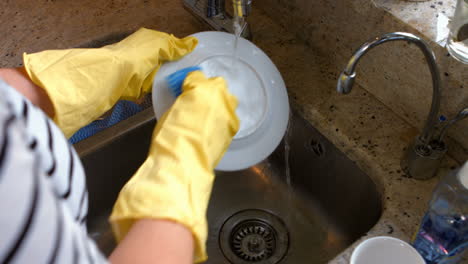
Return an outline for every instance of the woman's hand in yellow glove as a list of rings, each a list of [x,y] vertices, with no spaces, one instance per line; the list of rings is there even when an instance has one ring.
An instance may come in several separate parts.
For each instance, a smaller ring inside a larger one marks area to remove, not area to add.
[[[81,49],[51,50],[30,54],[23,54],[24,66],[31,80],[46,91],[54,107],[55,113],[54,120],[68,138],[73,135],[77,130],[98,118],[107,111],[120,99],[130,100],[134,101],[151,91],[151,84],[155,74],[162,63],[180,58],[193,50],[198,42],[192,37],[180,39],[168,34],[143,28],[118,43],[95,49]]]
[[[144,163],[122,190],[115,205],[110,219],[116,236],[118,240],[123,239],[136,221],[143,219],[160,219],[174,221],[188,228],[193,234],[195,245],[195,251],[194,262],[202,262],[207,258],[206,253],[207,225],[206,212],[214,178],[214,169],[231,142],[239,127],[239,121],[235,113],[237,102],[236,98],[229,93],[224,78],[212,78],[208,79],[200,72],[192,72],[185,80],[183,87],[183,92],[176,100],[174,104],[163,116],[158,122],[154,132],[149,155]]]

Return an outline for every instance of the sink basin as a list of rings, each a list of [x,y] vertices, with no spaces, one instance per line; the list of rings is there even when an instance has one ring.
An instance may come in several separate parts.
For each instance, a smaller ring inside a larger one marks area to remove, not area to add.
[[[381,198],[373,181],[320,133],[293,111],[287,136],[271,156],[261,163],[248,169],[234,172],[217,172],[207,214],[209,226],[208,251],[209,259],[206,263],[326,263],[365,233],[377,222],[381,214]],[[107,221],[111,209],[120,189],[136,170],[146,157],[153,128],[156,122],[150,108],[90,138],[75,145],[86,169],[89,192],[88,230],[103,252],[109,254],[115,245]]]

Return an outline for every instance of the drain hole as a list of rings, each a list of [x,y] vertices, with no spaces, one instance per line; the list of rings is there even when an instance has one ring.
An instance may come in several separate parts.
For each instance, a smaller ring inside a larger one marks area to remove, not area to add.
[[[312,138],[309,142],[308,147],[317,157],[321,157],[323,156],[325,151],[323,146],[320,142],[316,141],[313,139]]]
[[[245,264],[249,263],[262,264],[273,264],[277,263],[286,255],[289,245],[289,239],[287,230],[283,222],[276,216],[266,211],[254,209],[249,209],[235,214],[228,218],[224,224],[219,235],[219,241],[221,249],[225,257],[233,264]]]
[[[248,220],[243,222],[235,229],[231,235],[231,246],[236,255],[246,261],[256,262],[270,258],[272,256],[275,249],[275,245],[276,241],[274,231],[267,223],[257,220]]]

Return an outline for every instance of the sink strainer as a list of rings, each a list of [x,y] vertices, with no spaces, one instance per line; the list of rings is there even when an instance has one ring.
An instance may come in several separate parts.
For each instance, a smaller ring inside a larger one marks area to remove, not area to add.
[[[236,255],[241,258],[247,261],[256,262],[267,259],[273,254],[275,247],[275,237],[274,230],[267,224],[263,222],[255,220],[248,220],[241,223],[239,227],[231,235],[231,245]]]
[[[249,263],[262,264],[273,264],[277,263],[283,258],[287,251],[289,241],[287,229],[281,220],[274,215],[265,211],[254,209],[239,212],[230,217],[224,224],[220,233],[219,239],[221,249],[226,258],[233,264],[245,264]]]

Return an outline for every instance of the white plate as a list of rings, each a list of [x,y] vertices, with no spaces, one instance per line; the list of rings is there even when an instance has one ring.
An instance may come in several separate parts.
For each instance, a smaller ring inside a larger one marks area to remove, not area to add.
[[[265,53],[248,40],[240,38],[238,42],[237,56],[241,63],[249,68],[250,73],[255,74],[264,87],[258,91],[266,93],[266,99],[260,101],[259,114],[256,118],[258,125],[252,125],[242,130],[242,124],[249,123],[241,121],[241,135],[236,135],[224,156],[218,165],[217,170],[229,171],[245,169],[260,162],[273,152],[280,142],[286,130],[289,117],[289,103],[285,85],[280,73],[274,64]],[[235,37],[231,34],[222,32],[202,32],[191,35],[198,39],[199,43],[193,52],[177,61],[163,64],[156,75],[153,84],[152,100],[156,116],[159,119],[175,100],[169,91],[165,80],[167,76],[183,68],[199,65],[213,56],[225,57],[232,56]],[[239,91],[234,91],[230,88],[231,92],[238,96],[240,106],[243,102],[242,95]],[[204,71],[209,76],[211,74]]]
[[[425,262],[418,252],[409,244],[399,239],[386,236],[381,236],[368,239],[358,245],[352,254],[350,263],[353,264],[404,264],[425,264]]]

